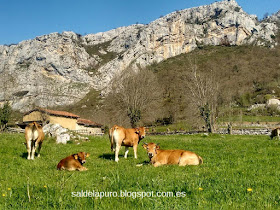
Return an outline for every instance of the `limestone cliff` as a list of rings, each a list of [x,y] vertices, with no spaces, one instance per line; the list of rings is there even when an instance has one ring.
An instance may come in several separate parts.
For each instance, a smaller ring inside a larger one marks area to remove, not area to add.
[[[111,80],[129,66],[135,68],[139,66],[143,67],[183,53],[187,53],[202,45],[240,45],[247,44],[275,46],[274,38],[278,29],[276,23],[279,19],[279,15],[268,21],[259,22],[256,16],[247,14],[242,9],[235,0],[227,0],[204,6],[177,11],[160,18],[146,25],[139,24],[118,28],[110,31],[82,36],[72,32],[54,33],[38,37],[32,40],[23,41],[16,45],[6,46],[0,46],[0,101],[11,100],[13,109],[27,110],[34,106],[48,107],[69,104],[79,101],[92,88],[103,90],[109,86]]]

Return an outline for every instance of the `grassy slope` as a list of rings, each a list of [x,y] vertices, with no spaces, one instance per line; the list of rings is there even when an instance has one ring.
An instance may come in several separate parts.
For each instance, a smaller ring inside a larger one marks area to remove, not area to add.
[[[226,87],[227,90],[232,89],[230,93],[234,94],[245,91],[253,91],[260,90],[257,88],[264,88],[262,93],[266,94],[266,91],[271,91],[271,89],[275,89],[276,94],[280,93],[277,87],[277,83],[279,84],[280,75],[279,72],[280,68],[279,63],[280,51],[280,47],[276,47],[275,49],[270,49],[265,47],[249,46],[234,46],[230,47],[220,46],[207,46],[201,49],[197,49],[190,53],[186,54],[182,54],[164,61],[158,64],[154,64],[148,68],[158,73],[163,82],[169,79],[170,75],[181,76],[183,72],[190,72],[190,61],[193,65],[195,62],[198,66],[200,71],[205,72],[212,70],[215,73],[217,81],[221,84],[220,88]]]
[[[163,149],[183,148],[194,151],[203,157],[205,163],[200,166],[179,167],[175,166],[164,166],[156,168],[146,164],[148,159],[143,148],[138,148],[139,160],[133,159],[131,150],[126,161],[121,155],[118,165],[112,159],[108,137],[93,137],[91,141],[78,144],[57,145],[51,140],[45,140],[42,150],[41,157],[32,161],[26,160],[26,150],[23,144],[24,139],[23,135],[1,134],[0,139],[1,144],[0,151],[0,165],[1,169],[0,176],[0,208],[9,208],[13,209],[20,208],[52,208],[63,209],[67,208],[82,209],[95,208],[93,209],[124,208],[137,209],[143,207],[151,208],[178,209],[185,208],[189,209],[204,208],[246,209],[279,208],[280,196],[279,183],[280,170],[279,161],[279,141],[270,141],[267,136],[222,136],[218,135],[208,136],[195,135],[191,136],[147,136],[145,141],[161,143]],[[155,191],[185,192],[187,197],[181,198],[102,198],[72,198],[70,193],[83,190],[108,191]],[[56,171],[56,165],[61,159],[77,151],[85,151],[91,154],[85,166],[90,170],[84,172],[74,172]],[[31,202],[28,201],[27,190],[29,184]],[[135,167],[139,163],[144,163],[143,167]],[[247,192],[247,188],[252,188],[253,192]]]
[[[54,110],[63,110],[68,111],[72,113],[74,113],[80,116],[81,117],[92,120],[94,120],[94,114],[96,110],[96,106],[98,105],[100,98],[99,92],[93,89],[83,98],[83,99],[75,104],[67,106],[59,107],[55,107]]]

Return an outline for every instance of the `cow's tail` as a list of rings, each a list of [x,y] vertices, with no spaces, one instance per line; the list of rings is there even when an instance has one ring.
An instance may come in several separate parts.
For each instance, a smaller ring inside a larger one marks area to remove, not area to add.
[[[117,131],[118,127],[119,126],[114,125],[110,130],[110,136],[111,140],[110,138],[111,142],[111,151],[114,151],[114,133],[116,129]]]
[[[202,157],[198,156],[199,160],[199,164],[203,164],[203,160]]]
[[[37,123],[38,122],[34,122],[32,123],[36,126],[34,126],[33,125],[33,131],[37,130],[38,134],[38,136],[37,141],[39,138],[39,141],[43,141],[44,137],[44,132],[43,134],[42,126]],[[35,130],[34,127],[36,128]]]
[[[33,125],[37,128],[35,129],[39,130],[39,127],[37,123],[35,122],[33,122]]]
[[[111,147],[111,151],[113,151],[113,140],[114,136],[113,138],[114,128],[111,128],[110,131],[110,135]]]
[[[37,126],[35,122],[33,122],[32,124],[31,122],[30,128],[32,132],[33,133],[35,133],[33,132],[37,130]]]

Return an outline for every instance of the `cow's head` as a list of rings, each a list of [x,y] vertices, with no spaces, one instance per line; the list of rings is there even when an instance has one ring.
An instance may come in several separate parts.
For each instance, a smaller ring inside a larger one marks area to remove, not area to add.
[[[150,159],[154,157],[156,154],[157,156],[157,152],[160,148],[160,146],[158,144],[152,143],[144,143],[143,146],[144,150],[145,148]]]
[[[139,128],[135,128],[135,133],[139,136],[139,140],[143,139],[145,137],[146,131],[145,127],[137,127]]]
[[[86,162],[86,158],[89,157],[90,154],[88,153],[83,152],[79,152],[79,153],[73,155],[75,159],[79,161],[82,165]]]

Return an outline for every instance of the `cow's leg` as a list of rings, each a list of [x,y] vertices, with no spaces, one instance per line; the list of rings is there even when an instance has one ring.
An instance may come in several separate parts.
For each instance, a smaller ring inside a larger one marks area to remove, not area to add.
[[[137,145],[136,143],[133,147],[134,152],[134,156],[136,160],[137,158]]]
[[[88,170],[86,167],[82,166],[79,167],[78,166],[76,170],[80,171],[84,171]]]
[[[37,141],[35,139],[33,142],[32,140],[31,154],[31,159],[34,160],[35,152],[38,145]]]
[[[111,148],[114,153],[116,149],[116,143],[114,141],[113,146],[112,148]]]
[[[115,143],[116,142],[114,142],[112,134],[109,135],[111,146],[111,151],[115,151],[115,146],[116,148]],[[111,131],[110,132],[111,134]]]
[[[157,162],[152,165],[155,167],[157,167],[161,165],[159,162]]]
[[[125,149],[125,153],[124,158],[127,158],[127,155],[129,151],[129,147],[126,146]]]
[[[42,145],[42,141],[40,141],[38,145],[38,150],[37,157],[40,157],[40,153]]]
[[[115,162],[118,162],[119,160],[118,156],[121,145],[117,144],[116,143],[115,154]]]
[[[26,144],[28,156],[27,157],[28,160],[32,159],[31,158],[30,154],[31,155],[32,141],[33,140],[27,140]]]

